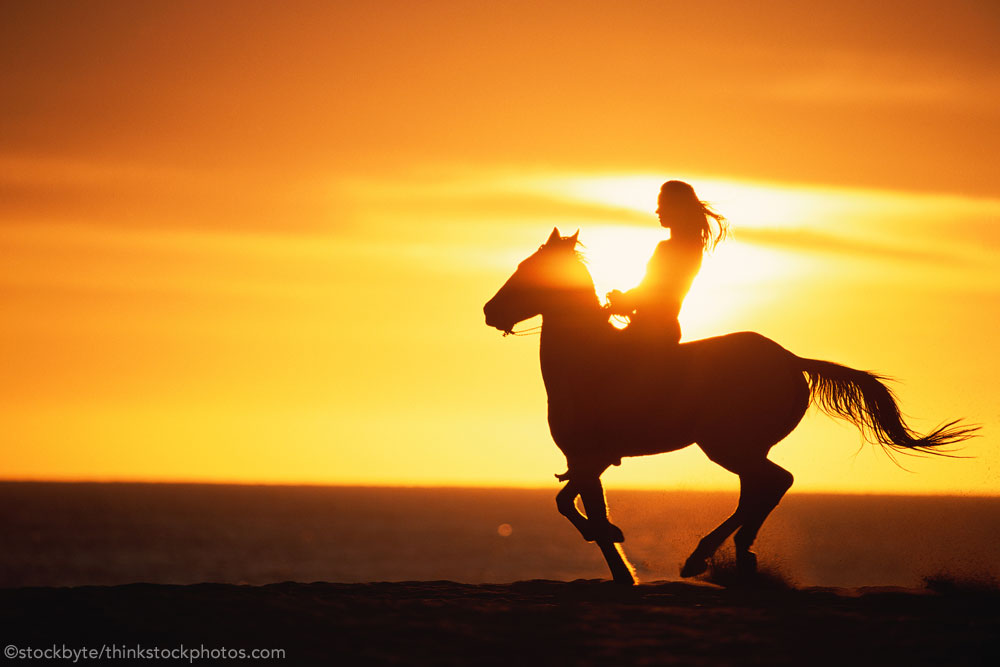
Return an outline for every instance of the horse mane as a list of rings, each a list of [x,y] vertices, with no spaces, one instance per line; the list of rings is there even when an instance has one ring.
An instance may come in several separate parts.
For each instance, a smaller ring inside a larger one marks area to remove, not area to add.
[[[600,296],[597,294],[593,279],[588,267],[589,261],[585,251],[586,246],[577,239],[572,251],[574,259],[582,266],[594,296],[597,309],[605,316],[602,319],[602,328],[603,332],[613,336],[621,334],[623,330],[613,325],[610,320],[611,314],[607,305],[602,302]],[[567,242],[573,237],[560,237],[561,241]]]

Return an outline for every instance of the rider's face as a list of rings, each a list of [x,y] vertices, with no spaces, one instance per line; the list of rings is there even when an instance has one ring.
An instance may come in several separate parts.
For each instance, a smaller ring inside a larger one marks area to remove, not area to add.
[[[665,202],[663,197],[658,197],[658,205],[655,211],[661,225],[666,228],[670,228],[671,224],[671,208],[668,202]]]

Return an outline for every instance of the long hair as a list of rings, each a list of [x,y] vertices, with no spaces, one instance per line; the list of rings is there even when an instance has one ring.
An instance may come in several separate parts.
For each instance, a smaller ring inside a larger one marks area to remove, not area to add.
[[[658,199],[658,210],[661,214],[661,224],[672,227],[672,231],[698,236],[706,253],[712,251],[717,244],[728,236],[729,224],[725,216],[713,210],[708,203],[699,199],[691,185],[682,181],[672,180],[664,183],[661,187]],[[669,225],[663,223],[663,216],[669,220]],[[714,220],[714,226],[710,223],[709,219]]]

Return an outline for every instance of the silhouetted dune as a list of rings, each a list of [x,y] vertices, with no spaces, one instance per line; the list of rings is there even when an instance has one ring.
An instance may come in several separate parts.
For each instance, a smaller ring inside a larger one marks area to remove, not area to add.
[[[338,664],[617,664],[997,664],[1000,651],[995,639],[1000,628],[1000,592],[965,595],[952,590],[946,596],[918,590],[870,591],[823,589],[726,589],[702,583],[662,582],[628,588],[597,580],[565,582],[537,580],[501,585],[467,585],[443,581],[353,584],[283,583],[256,587],[214,584],[181,586],[142,584],[107,587],[0,589],[0,621],[7,646],[28,647],[158,648],[284,650],[286,664],[335,659]]]

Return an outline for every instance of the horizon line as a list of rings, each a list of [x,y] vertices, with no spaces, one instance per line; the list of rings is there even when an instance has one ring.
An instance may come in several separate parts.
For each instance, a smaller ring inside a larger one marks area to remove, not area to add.
[[[445,483],[437,484],[428,483],[312,482],[228,480],[95,478],[13,478],[0,477],[0,485],[33,484],[127,485],[190,486],[224,486],[309,488],[437,490],[530,491],[558,491],[556,486],[530,485],[472,484]],[[879,490],[863,491],[849,490],[804,489],[795,491],[793,495],[885,496],[902,497],[935,497],[1000,499],[1000,493],[962,493],[955,491],[931,491],[924,493]],[[606,489],[606,492],[627,491],[679,493],[727,493],[738,494],[738,487],[728,488],[714,487],[706,488],[662,487],[624,485]]]

